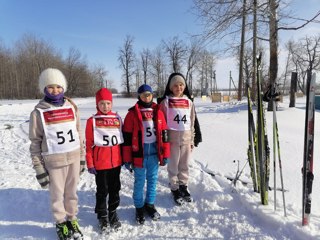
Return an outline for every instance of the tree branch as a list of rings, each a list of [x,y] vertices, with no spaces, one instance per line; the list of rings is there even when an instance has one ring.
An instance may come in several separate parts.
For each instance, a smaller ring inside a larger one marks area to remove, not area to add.
[[[314,20],[320,15],[320,11],[318,11],[318,12],[313,18],[309,20],[304,20],[307,21],[303,24],[297,27],[279,27],[278,30],[297,30],[302,28],[311,22],[315,22]],[[317,23],[319,22],[317,21],[316,21]],[[303,20],[302,18],[301,20]]]

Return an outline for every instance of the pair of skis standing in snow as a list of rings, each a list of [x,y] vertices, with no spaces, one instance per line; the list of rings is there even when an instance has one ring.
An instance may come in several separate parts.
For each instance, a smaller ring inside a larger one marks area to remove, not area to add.
[[[264,110],[263,101],[272,101],[273,107],[273,140],[274,190],[276,190],[276,150],[278,150],[279,170],[280,170],[281,186],[284,210],[284,214],[286,217],[286,212],[283,179],[278,130],[276,114],[276,102],[279,98],[279,95],[276,90],[276,86],[271,86],[263,97],[261,86],[261,54],[257,59],[257,126],[255,127],[253,115],[249,85],[247,83],[248,97],[248,145],[249,145],[247,153],[253,182],[253,187],[255,192],[260,192],[261,198],[261,202],[264,206],[268,204],[269,175],[270,175],[270,153],[266,129],[266,124]],[[309,216],[311,212],[311,199],[313,176],[313,154],[314,132],[315,91],[315,83],[316,73],[312,74],[309,72],[307,83],[307,91],[305,127],[303,166],[302,170],[303,178],[302,203],[302,225],[308,225],[309,221]],[[274,207],[276,210],[276,191],[274,191]],[[241,172],[237,174],[235,180],[239,179]]]

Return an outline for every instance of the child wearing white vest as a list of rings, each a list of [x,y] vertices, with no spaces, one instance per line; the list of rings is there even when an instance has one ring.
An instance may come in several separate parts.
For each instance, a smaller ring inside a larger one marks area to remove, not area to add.
[[[45,94],[44,98],[36,105],[34,110],[30,113],[29,134],[29,138],[31,142],[30,149],[33,167],[36,172],[36,177],[42,188],[49,188],[51,201],[51,207],[56,224],[56,229],[59,240],[68,239],[72,237],[76,239],[82,239],[83,235],[80,230],[77,218],[78,208],[77,186],[80,174],[84,171],[85,164],[83,147],[80,137],[80,120],[77,107],[72,100],[63,95],[67,90],[67,83],[64,75],[60,70],[52,68],[48,68],[41,73],[39,79],[39,90]]]
[[[96,200],[95,211],[99,222],[99,226],[102,232],[107,230],[109,225],[113,230],[118,230],[121,226],[116,209],[119,206],[120,200],[119,192],[121,188],[120,177],[120,173],[122,164],[121,145],[123,143],[122,128],[122,119],[118,114],[112,111],[112,92],[106,88],[101,88],[96,94],[96,103],[97,113],[88,119],[86,125],[86,158],[88,171],[95,176],[96,186]]]
[[[164,112],[168,127],[168,133],[170,144],[171,157],[167,167],[170,188],[174,199],[177,205],[181,205],[185,202],[191,202],[192,199],[187,187],[188,186],[189,172],[189,163],[191,159],[191,154],[193,149],[199,142],[195,140],[195,123],[196,119],[195,114],[195,108],[193,102],[190,98],[185,79],[183,75],[179,73],[174,73],[170,75],[164,96],[158,99],[160,109]]]

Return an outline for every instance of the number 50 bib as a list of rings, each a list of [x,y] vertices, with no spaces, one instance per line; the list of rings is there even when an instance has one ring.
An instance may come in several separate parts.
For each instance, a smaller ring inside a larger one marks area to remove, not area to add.
[[[98,116],[93,116],[93,120],[94,140],[94,144],[97,146],[103,146],[105,147],[110,146],[114,146],[123,143],[122,128],[122,123],[119,116],[115,115],[96,115]]]
[[[189,99],[187,98],[183,98],[167,97],[168,104],[167,117],[167,124],[169,129],[172,130],[181,131],[190,130],[191,128],[191,103]]]
[[[48,152],[42,154],[44,155],[69,152],[80,148],[80,141],[78,132],[76,126],[76,119],[74,109],[71,107],[58,107],[60,108],[38,109],[40,113],[41,118],[45,135],[47,140]]]

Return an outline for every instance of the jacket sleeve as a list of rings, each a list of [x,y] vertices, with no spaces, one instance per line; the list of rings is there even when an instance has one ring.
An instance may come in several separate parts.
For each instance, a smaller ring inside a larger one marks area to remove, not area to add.
[[[133,111],[129,111],[126,116],[124,120],[123,129],[122,127],[124,141],[122,145],[122,158],[124,163],[128,163],[132,162],[132,142],[133,124]]]
[[[29,126],[29,138],[31,142],[30,147],[30,152],[33,166],[37,166],[41,164],[44,165],[43,160],[41,155],[42,151],[41,145],[44,137],[44,133],[43,126],[41,122],[40,114],[37,110],[33,110],[30,115]]]
[[[202,136],[200,126],[197,115],[195,112],[195,122],[194,127],[195,131],[194,142],[194,146],[196,147],[198,146],[201,141],[202,143]]]
[[[166,120],[162,111],[159,108],[158,116],[162,121],[162,129],[161,134],[163,146],[163,158],[170,158],[170,144],[169,140],[168,129],[167,125]]]
[[[194,145],[195,127],[195,107],[192,101],[191,116],[191,145]]]
[[[93,130],[93,124],[92,117],[87,120],[85,132],[86,144],[86,156],[87,168],[91,168],[94,167],[93,154],[94,145]]]

